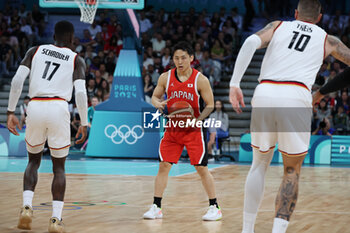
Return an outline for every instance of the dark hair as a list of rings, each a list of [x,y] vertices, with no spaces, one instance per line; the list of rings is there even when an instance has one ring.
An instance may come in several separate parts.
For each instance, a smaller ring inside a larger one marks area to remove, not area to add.
[[[66,41],[70,41],[72,37],[74,34],[74,28],[73,24],[67,21],[60,21],[56,23],[55,26],[54,33],[55,31],[55,40]]]
[[[180,50],[185,51],[190,55],[188,56],[192,56],[194,55],[194,51],[190,43],[185,41],[180,41],[182,42],[179,42],[174,46],[172,56],[174,55],[175,51]]]
[[[319,15],[321,11],[321,2],[320,4],[319,0],[300,0],[298,4],[298,8],[297,8],[301,16],[306,18],[308,19],[317,20],[317,18]]]
[[[32,99],[28,96],[25,96],[24,99],[25,100],[29,100]]]
[[[216,101],[215,99],[214,106],[214,113],[216,110],[216,103],[218,100],[221,104],[222,105],[221,110],[224,114],[226,111],[224,107],[223,101],[219,99],[217,99]]]

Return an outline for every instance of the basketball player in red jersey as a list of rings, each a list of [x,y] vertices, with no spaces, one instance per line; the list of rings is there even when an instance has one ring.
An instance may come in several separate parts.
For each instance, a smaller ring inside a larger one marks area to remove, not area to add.
[[[173,163],[177,163],[185,145],[188,152],[192,165],[194,165],[200,177],[209,198],[209,209],[202,219],[208,221],[214,221],[222,218],[222,214],[216,200],[214,180],[208,169],[207,164],[206,144],[204,134],[202,128],[167,128],[163,138],[161,141],[159,151],[160,162],[159,169],[155,182],[154,202],[150,209],[142,216],[146,219],[162,219],[161,200],[168,181],[168,175]],[[197,121],[203,121],[212,112],[214,105],[213,93],[208,78],[190,66],[194,58],[194,52],[191,46],[186,42],[179,42],[174,48],[173,60],[175,64],[176,68],[162,74],[154,91],[152,98],[152,104],[162,112],[166,104],[169,109],[172,104],[179,101],[185,101],[190,104],[194,111],[194,116]],[[201,97],[207,106],[200,112],[200,99]],[[165,92],[168,96],[168,100],[160,101]]]

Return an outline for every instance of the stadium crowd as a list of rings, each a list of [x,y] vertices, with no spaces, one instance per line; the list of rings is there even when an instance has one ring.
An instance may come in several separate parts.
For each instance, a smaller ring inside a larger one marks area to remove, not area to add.
[[[223,7],[217,12],[210,14],[204,10],[198,13],[193,7],[186,12],[177,11],[170,13],[162,9],[156,10],[148,6],[145,10],[138,12],[144,54],[142,75],[144,82],[145,101],[150,101],[154,88],[161,73],[170,69],[174,66],[171,57],[171,48],[177,41],[184,40],[190,42],[193,46],[195,53],[195,59],[191,64],[208,77],[214,89],[220,82],[221,77],[232,73],[234,62],[233,56],[240,46],[242,41],[242,32],[250,27],[251,17],[240,15],[237,8],[227,9]],[[85,59],[87,65],[86,72],[86,85],[90,106],[108,99],[113,79],[113,74],[120,51],[123,47],[123,39],[122,26],[112,11],[104,10],[97,13],[94,23],[85,29],[82,37],[74,39],[74,50]],[[36,4],[29,11],[24,3],[18,9],[6,4],[4,10],[0,12],[0,81],[12,77],[25,53],[29,47],[42,43],[42,39],[45,35],[45,26],[47,22],[47,13],[42,12]],[[341,92],[330,94],[314,108],[313,134],[331,134],[335,133],[344,134],[349,131],[350,100],[348,96],[348,90],[344,88]],[[320,24],[328,33],[339,37],[350,48],[350,14],[344,15],[339,10],[332,14],[325,14]],[[337,62],[330,56],[324,61],[312,90],[316,90],[323,84],[330,80],[344,68],[344,64]],[[79,122],[79,118],[74,103],[74,98],[70,105],[72,116],[72,130],[73,136]],[[260,11],[260,16],[266,16],[269,20],[279,14],[267,9]],[[94,107],[93,105],[89,115],[89,120],[92,119]],[[280,16],[285,16],[291,13],[286,11],[280,12]]]

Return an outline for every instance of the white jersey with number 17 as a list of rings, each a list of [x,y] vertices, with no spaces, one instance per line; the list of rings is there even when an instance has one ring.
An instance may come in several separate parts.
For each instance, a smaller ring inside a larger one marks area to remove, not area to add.
[[[289,22],[284,21],[276,28],[273,36],[267,48],[267,50],[263,60],[259,80],[290,81],[300,82],[306,85],[311,91],[311,87],[314,83],[317,74],[324,59],[325,53],[325,42],[327,37],[327,33],[317,25],[302,21],[297,20]]]
[[[31,98],[36,97],[59,97],[64,99],[70,102],[72,96],[73,86],[73,77],[74,67],[75,61],[77,54],[70,49],[65,47],[59,47],[51,44],[39,46],[32,59],[30,76],[29,83],[29,95]]]

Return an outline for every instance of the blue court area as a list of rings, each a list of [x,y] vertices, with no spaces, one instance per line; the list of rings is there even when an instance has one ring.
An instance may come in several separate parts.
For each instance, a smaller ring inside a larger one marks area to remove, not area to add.
[[[158,166],[159,162],[155,160],[150,161],[130,160],[107,159],[81,158],[74,159],[71,158],[66,161],[66,174],[87,174],[110,175],[124,175],[147,176],[155,176],[158,171]],[[22,158],[0,157],[0,172],[24,172],[27,164],[27,158]],[[170,172],[169,176],[177,176],[195,172],[195,168],[186,162],[180,162],[173,166]],[[52,173],[52,163],[49,157],[43,157],[39,171],[41,173]],[[224,166],[220,164],[208,164],[209,169]]]

